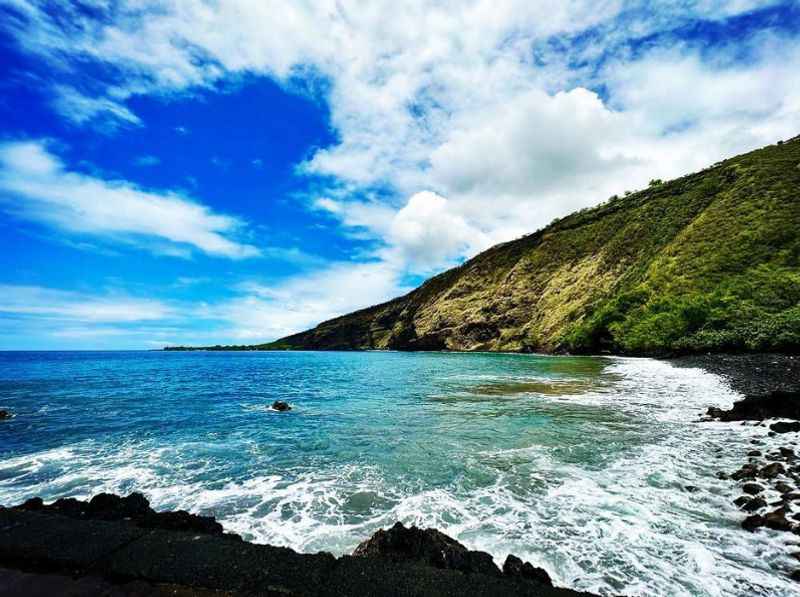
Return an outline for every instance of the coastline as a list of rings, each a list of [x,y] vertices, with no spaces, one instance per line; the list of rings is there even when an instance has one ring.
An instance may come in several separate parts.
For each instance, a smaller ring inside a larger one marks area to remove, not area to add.
[[[36,583],[61,583],[58,590],[40,591],[45,594],[98,594],[100,586],[110,594],[226,594],[325,595],[330,594],[421,595],[492,594],[588,595],[572,591],[528,586],[503,575],[476,571],[450,570],[409,561],[361,559],[348,555],[337,558],[329,554],[302,554],[290,549],[247,543],[223,533],[221,526],[210,519],[183,513],[161,513],[155,516],[167,524],[148,522],[142,525],[85,514],[88,508],[75,500],[66,500],[57,508],[48,510],[46,506],[0,509],[0,591],[7,595],[32,593],[19,587],[41,586]],[[796,512],[782,506],[783,495],[798,493],[800,475],[790,443],[795,445],[796,432],[778,437],[768,429],[771,421],[749,418],[741,422],[748,427],[728,427],[732,436],[729,450],[747,463],[737,472],[729,461],[717,473],[734,492],[738,485],[761,484],[760,496],[742,496],[734,501],[742,510],[742,521],[761,515],[755,526],[738,532],[763,528],[797,534]],[[665,360],[674,366],[698,368],[722,376],[738,393],[759,400],[774,392],[792,392],[800,386],[800,358],[790,355],[762,354],[754,355],[709,355],[682,357]],[[147,548],[136,553],[142,559],[132,568],[106,562],[108,553],[117,553],[117,546],[95,553],[91,562],[69,563],[73,552],[104,538],[133,537],[123,551],[147,538]],[[744,506],[757,497],[764,501],[762,513],[751,514]],[[282,570],[281,565],[292,569],[288,577],[263,576],[263,570]],[[787,510],[768,520],[766,505]],[[318,579],[305,585],[295,580],[292,573]],[[789,576],[793,567],[773,569],[775,575]],[[368,585],[348,585],[354,580],[345,575],[354,574]],[[246,578],[246,586],[238,584],[229,571]],[[44,535],[47,543],[37,546],[36,533]],[[793,486],[781,492],[776,488],[783,482]],[[755,448],[771,453],[752,457]],[[82,593],[72,591],[91,586],[93,590]],[[696,492],[699,487],[687,486],[685,492]],[[338,593],[326,592],[329,585],[337,588]],[[727,500],[733,501],[739,493],[732,493]],[[402,586],[402,592],[394,592],[393,586]],[[749,440],[757,435],[764,443]],[[777,452],[777,445],[784,446],[786,451]],[[194,553],[197,544],[203,553]]]
[[[36,497],[14,508],[0,508],[0,593],[7,595],[54,594],[87,595],[193,595],[338,596],[353,595],[443,597],[465,596],[594,597],[589,593],[553,587],[546,572],[510,555],[501,571],[486,552],[472,551],[440,532],[396,525],[387,531],[378,531],[351,554],[336,558],[329,553],[302,554],[288,548],[244,542],[238,535],[227,534],[215,519],[182,512],[154,512],[140,493],[122,497],[101,493],[88,502],[65,498],[47,506]]]

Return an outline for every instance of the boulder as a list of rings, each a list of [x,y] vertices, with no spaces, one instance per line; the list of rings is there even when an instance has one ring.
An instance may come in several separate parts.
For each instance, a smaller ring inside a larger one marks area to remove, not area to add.
[[[764,487],[756,483],[745,483],[742,487],[742,491],[747,494],[751,495],[755,495],[760,493],[764,491]]]
[[[408,528],[398,521],[394,526],[387,530],[380,529],[371,537],[357,546],[352,555],[358,557],[369,557],[387,559],[393,561],[413,562],[438,568],[458,570],[467,573],[480,573],[499,577],[501,573],[494,563],[492,558],[487,552],[471,551],[457,541],[435,529],[423,529],[413,526]]]
[[[548,586],[552,586],[552,581],[548,573],[542,568],[535,567],[528,562],[524,562],[519,558],[511,554],[507,557],[503,567],[503,574],[510,577],[520,577],[528,580],[532,580]]]
[[[767,465],[762,468],[758,471],[758,476],[762,478],[768,479],[772,479],[778,476],[786,473],[785,469],[782,464],[776,462]]]
[[[769,429],[771,430],[771,433],[779,433],[781,434],[791,432],[796,432],[800,431],[800,421],[796,421],[786,422],[780,421],[770,425]]]
[[[735,480],[750,479],[754,479],[758,472],[758,467],[752,464],[744,465],[738,470],[730,475],[730,479],[731,478]]]
[[[752,450],[747,453],[748,458],[749,457],[758,457],[762,456],[762,452],[758,450]]]
[[[9,419],[13,416],[11,414],[9,411],[0,409],[0,420]]]
[[[291,406],[287,402],[279,400],[275,400],[272,405],[272,409],[281,412],[291,411]]]
[[[754,512],[767,506],[766,501],[760,497],[741,496],[734,501],[734,504],[741,509],[750,512]]]
[[[748,395],[743,400],[735,402],[731,410],[725,410],[715,407],[708,408],[707,414],[722,421],[733,421],[752,420],[757,421],[767,418],[779,418],[800,419],[800,392],[778,390],[770,393],[758,395]]]
[[[784,531],[788,531],[792,530],[792,523],[786,518],[787,510],[782,507],[765,515],[764,516],[764,526],[774,530]]]
[[[753,532],[759,527],[764,526],[765,520],[763,516],[756,514],[747,517],[741,524],[744,529],[748,531]]]
[[[782,494],[786,494],[792,492],[794,488],[787,483],[783,482],[779,482],[775,484],[775,490]]]

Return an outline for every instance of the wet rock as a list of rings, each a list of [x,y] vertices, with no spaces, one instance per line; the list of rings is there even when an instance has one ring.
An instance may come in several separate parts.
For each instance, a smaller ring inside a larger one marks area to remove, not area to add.
[[[281,412],[291,411],[291,406],[287,402],[279,400],[275,400],[272,405],[272,409]]]
[[[380,529],[370,538],[358,545],[352,555],[358,557],[373,557],[397,561],[414,562],[438,568],[458,570],[467,573],[475,572],[499,577],[501,573],[494,563],[492,558],[487,552],[471,551],[457,541],[435,529],[423,529],[413,526],[408,528],[399,522],[387,530]]]
[[[108,520],[115,520],[141,517],[153,513],[148,501],[141,493],[135,492],[125,497],[107,493],[102,493],[95,496],[89,502],[87,512],[94,518]]]
[[[10,419],[12,416],[10,412],[9,411],[0,409],[0,420]]]
[[[182,510],[171,512],[153,512],[137,521],[137,525],[143,528],[149,528],[169,530],[187,531],[205,534],[218,535],[223,534],[223,526],[212,517],[194,515]]]
[[[712,407],[707,410],[707,415],[722,421],[733,421],[752,420],[757,421],[767,418],[779,418],[800,419],[800,392],[778,390],[765,394],[746,396],[743,400],[735,402],[732,408],[728,410]]]
[[[758,471],[758,476],[762,478],[769,479],[775,478],[779,475],[785,474],[785,469],[782,464],[776,462],[767,465],[762,468]]]
[[[799,582],[800,582],[800,569],[794,571],[788,576],[793,580]]]
[[[770,437],[774,437],[778,434],[774,431],[769,431],[767,435]]]
[[[750,443],[756,445],[760,445],[764,443],[761,440],[757,439],[752,439],[751,438]]]
[[[758,467],[752,464],[745,464],[741,468],[730,475],[730,478],[737,480],[750,479],[754,479],[758,472]]]
[[[507,558],[503,566],[503,574],[510,577],[520,577],[528,580],[532,580],[548,586],[552,586],[552,581],[548,573],[542,568],[535,567],[528,562],[524,562],[519,558],[511,554]]]
[[[785,501],[800,501],[800,493],[796,492],[791,492],[793,493],[787,493],[782,495],[782,499]]]
[[[36,511],[44,509],[44,504],[42,498],[38,497],[34,497],[27,500],[17,508],[24,510],[31,511]]]
[[[750,495],[755,495],[760,493],[764,491],[764,487],[756,483],[745,483],[742,487],[743,492]]]
[[[796,460],[796,455],[793,449],[785,447],[780,447],[779,450],[781,456],[790,462]]]
[[[758,457],[762,456],[762,452],[758,450],[752,450],[747,453],[748,458],[749,457]]]
[[[788,511],[783,507],[764,515],[764,526],[774,530],[784,531],[788,531],[792,530],[792,523],[785,517]]]
[[[741,509],[748,512],[755,512],[760,509],[765,508],[767,505],[766,501],[760,497],[741,496],[734,501],[734,504]]]
[[[783,482],[779,482],[775,484],[775,488],[779,493],[784,494],[790,493],[794,488],[787,483]]]
[[[700,490],[699,489],[697,486],[690,485],[688,485],[684,487],[684,490],[690,493],[694,493]]]
[[[716,474],[716,477],[721,480],[726,480],[730,478],[730,476],[726,473],[722,471],[718,471]]]
[[[800,431],[800,421],[785,422],[781,421],[771,424],[769,428],[771,429],[770,435],[777,433],[784,434],[782,433],[796,432]]]
[[[760,515],[756,514],[747,517],[741,524],[742,528],[748,531],[753,532],[760,527],[764,526],[765,522],[765,517]]]

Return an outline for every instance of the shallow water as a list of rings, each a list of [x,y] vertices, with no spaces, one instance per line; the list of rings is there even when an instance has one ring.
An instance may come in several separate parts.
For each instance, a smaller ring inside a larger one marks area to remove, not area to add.
[[[787,443],[785,438],[768,438],[764,427],[694,422],[708,405],[728,406],[739,396],[716,376],[647,359],[486,354],[402,353],[266,353],[54,352],[50,353],[0,353],[0,406],[17,414],[0,426],[0,503],[11,505],[38,494],[47,500],[65,496],[85,498],[101,491],[142,491],[156,508],[180,508],[217,517],[227,529],[254,541],[290,546],[300,551],[346,553],[375,530],[399,521],[438,528],[471,547],[492,552],[499,565],[510,552],[548,569],[557,584],[612,595],[796,595],[796,585],[784,576],[791,568],[785,534],[769,531],[751,534],[740,530],[741,515],[730,502],[738,495],[732,482],[716,480],[715,471],[741,467],[750,437],[763,438],[765,447]],[[268,408],[274,399],[288,400],[295,410],[279,414]]]

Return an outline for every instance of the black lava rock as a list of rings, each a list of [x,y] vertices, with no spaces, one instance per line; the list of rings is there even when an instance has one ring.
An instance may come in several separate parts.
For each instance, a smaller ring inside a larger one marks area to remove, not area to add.
[[[519,577],[537,582],[548,586],[552,586],[552,581],[548,573],[542,568],[535,567],[528,562],[524,562],[519,558],[511,554],[507,558],[503,566],[503,574],[510,577]]]
[[[471,551],[457,541],[435,529],[423,529],[413,526],[408,528],[398,521],[394,526],[387,530],[379,530],[370,538],[358,545],[354,551],[352,556],[380,558],[395,561],[415,562],[437,568],[458,570],[467,573],[475,572],[495,576],[501,576],[501,572],[494,563],[492,558],[487,552]]]
[[[784,433],[792,432],[796,432],[800,431],[800,421],[796,421],[788,422],[779,421],[770,425],[771,432],[783,434]]]
[[[291,406],[285,401],[278,400],[273,402],[272,409],[281,412],[291,411]]]
[[[12,417],[11,413],[6,410],[0,410],[0,420],[9,419]]]
[[[755,495],[760,493],[764,491],[764,487],[756,483],[745,483],[742,487],[743,492],[750,495]]]

